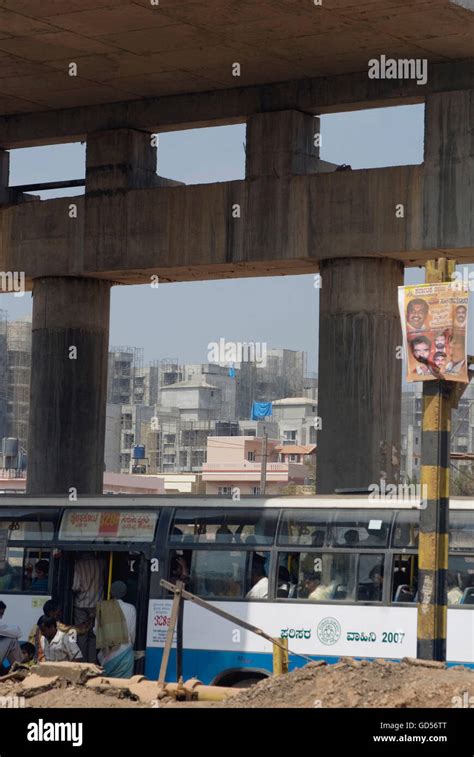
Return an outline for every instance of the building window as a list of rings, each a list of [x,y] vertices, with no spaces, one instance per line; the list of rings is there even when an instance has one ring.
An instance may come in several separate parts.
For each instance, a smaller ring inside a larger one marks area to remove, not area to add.
[[[252,487],[252,494],[255,496],[260,496],[261,492],[261,490],[259,486],[256,486]]]
[[[222,487],[218,487],[218,496],[224,496],[231,495],[232,491],[232,487],[226,486],[220,486]]]
[[[256,459],[256,452],[254,451],[249,451],[247,454],[247,460],[250,461],[255,461]]]

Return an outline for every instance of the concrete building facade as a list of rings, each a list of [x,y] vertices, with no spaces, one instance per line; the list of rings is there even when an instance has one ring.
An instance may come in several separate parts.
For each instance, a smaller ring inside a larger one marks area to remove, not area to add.
[[[262,495],[261,478],[262,465],[266,463],[263,459],[264,443],[262,437],[248,437],[241,436],[232,438],[220,437],[208,437],[207,461],[203,466],[202,479],[206,486],[206,494],[222,496],[232,495],[237,488],[239,495]],[[304,484],[306,472],[304,463],[300,462],[279,462],[279,441],[274,439],[268,439],[267,444],[266,475],[265,493],[269,495],[279,493],[291,484]]]
[[[305,397],[287,397],[273,402],[273,420],[278,424],[280,437],[281,441],[285,444],[307,445],[316,443],[317,435],[317,404],[312,400]]]

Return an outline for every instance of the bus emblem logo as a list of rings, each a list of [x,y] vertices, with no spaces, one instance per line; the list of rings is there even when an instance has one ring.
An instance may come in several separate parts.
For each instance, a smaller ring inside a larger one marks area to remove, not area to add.
[[[335,618],[329,617],[321,620],[317,627],[317,635],[320,642],[326,645],[332,645],[338,642],[341,635],[341,627],[338,621]]]

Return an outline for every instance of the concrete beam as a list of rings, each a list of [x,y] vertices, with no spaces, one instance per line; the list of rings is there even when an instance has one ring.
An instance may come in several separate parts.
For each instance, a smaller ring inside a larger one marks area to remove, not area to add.
[[[163,281],[186,281],[198,279],[301,273],[318,270],[320,259],[340,257],[392,257],[410,264],[418,264],[434,254],[424,246],[422,236],[422,212],[423,169],[420,165],[382,169],[336,172],[278,178],[262,177],[247,181],[114,192],[88,197],[63,198],[0,210],[0,265],[5,270],[24,270],[28,282],[36,276],[80,275],[100,277],[123,283],[145,283],[153,273]],[[397,218],[395,208],[403,203],[405,218]],[[474,259],[474,240],[466,255]],[[77,207],[77,217],[70,218],[70,207]]]
[[[89,132],[114,129],[139,129],[152,132],[162,132],[243,122],[252,115],[265,112],[292,110],[318,114],[421,102],[430,94],[474,88],[474,60],[429,64],[427,84],[420,87],[414,79],[397,80],[369,79],[366,70],[349,74],[311,78],[207,92],[173,95],[156,98],[7,116],[0,117],[0,145],[3,149],[84,140]]]

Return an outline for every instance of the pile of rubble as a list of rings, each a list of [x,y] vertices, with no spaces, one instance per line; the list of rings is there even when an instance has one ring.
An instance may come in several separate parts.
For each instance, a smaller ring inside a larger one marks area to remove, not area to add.
[[[153,699],[157,698],[158,690],[157,683],[149,681],[142,676],[135,676],[128,680],[109,679],[103,676],[101,668],[88,663],[46,662],[27,668],[21,666],[8,675],[0,679],[0,695],[3,706],[50,707],[150,707]]]
[[[333,665],[327,665],[323,662],[313,662],[288,674],[270,678],[246,689],[232,689],[203,685],[195,678],[184,683],[162,685],[138,675],[126,680],[105,677],[100,667],[86,663],[42,663],[31,668],[20,667],[7,676],[0,678],[0,706],[53,707],[133,707],[137,708],[188,707],[257,708],[365,708],[369,707],[424,708],[474,707],[474,670],[459,666],[448,668],[442,663],[420,661],[407,658],[398,663],[385,660],[363,661],[346,658]]]
[[[444,663],[423,661],[406,658],[399,662],[391,662],[386,660],[360,661],[348,657],[335,664],[327,665],[323,662],[313,662],[286,675],[267,679],[250,688],[242,691],[235,697],[218,706],[224,707],[257,708],[286,708],[290,707],[305,708],[445,708],[474,706],[474,670],[459,666],[447,668]]]
[[[55,662],[43,662],[30,668],[20,665],[7,675],[0,678],[0,707],[152,707],[174,706],[180,704],[214,702],[239,693],[239,689],[229,689],[211,686],[204,686],[196,679],[191,679],[185,682],[160,684],[141,675],[136,675],[129,679],[118,679],[105,676],[101,668],[89,663]]]

